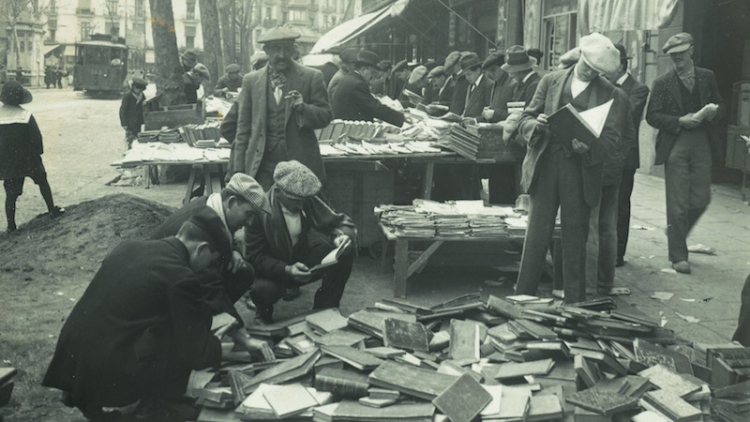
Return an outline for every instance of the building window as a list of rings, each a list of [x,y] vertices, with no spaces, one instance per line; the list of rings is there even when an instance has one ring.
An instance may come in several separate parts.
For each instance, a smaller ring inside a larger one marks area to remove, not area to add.
[[[144,0],[135,0],[134,8],[135,14],[135,16],[140,17],[144,16]]]
[[[107,11],[109,15],[117,15],[118,11],[119,4],[119,0],[107,0],[106,3]]]
[[[194,43],[195,37],[193,36],[186,36],[186,48],[189,49],[193,49],[195,48]]]
[[[48,40],[52,42],[55,42],[56,36],[56,31],[55,29],[51,29],[47,32],[49,32],[49,35]]]
[[[307,20],[307,16],[306,12],[298,10],[289,10],[289,21],[304,22]]]
[[[560,0],[545,0],[543,6],[543,12],[541,46],[544,52],[542,69],[551,69],[556,66],[560,56],[573,48],[577,45],[577,6]]]
[[[81,41],[85,41],[89,39],[90,32],[91,30],[91,26],[90,22],[81,22]]]
[[[265,10],[265,19],[272,19],[272,8],[270,7],[266,7]]]
[[[195,18],[195,7],[196,3],[195,0],[188,0],[186,3],[187,7],[186,14],[186,19],[190,20],[194,20]]]
[[[20,41],[19,44],[19,48],[21,53],[25,52],[25,41]]]

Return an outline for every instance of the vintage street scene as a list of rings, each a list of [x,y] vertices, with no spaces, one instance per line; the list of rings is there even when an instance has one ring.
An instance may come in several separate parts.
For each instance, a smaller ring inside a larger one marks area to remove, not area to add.
[[[731,0],[0,0],[0,247],[0,421],[101,422],[351,421],[356,422],[625,422],[750,421],[750,180],[750,1]]]

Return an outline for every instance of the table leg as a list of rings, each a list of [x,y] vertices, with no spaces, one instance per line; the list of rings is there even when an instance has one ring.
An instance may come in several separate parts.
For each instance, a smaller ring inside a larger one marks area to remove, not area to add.
[[[150,187],[151,180],[150,176],[151,170],[150,172],[151,167],[150,165],[146,165],[144,169],[144,177],[146,181],[145,188],[145,189],[149,189]]]
[[[396,240],[395,251],[394,291],[394,297],[406,297],[407,278],[408,266],[408,252],[409,240]]]
[[[203,164],[202,168],[204,179],[204,195],[208,196],[213,193],[213,182],[211,172],[211,166],[208,164]]]
[[[435,163],[431,162],[426,163],[424,178],[423,182],[422,199],[431,199],[431,193],[433,181],[434,169],[434,164]]]
[[[196,175],[196,167],[192,165],[190,172],[189,179],[187,183],[186,193],[183,202],[183,204],[187,204],[190,200],[192,196],[193,188],[195,183]]]

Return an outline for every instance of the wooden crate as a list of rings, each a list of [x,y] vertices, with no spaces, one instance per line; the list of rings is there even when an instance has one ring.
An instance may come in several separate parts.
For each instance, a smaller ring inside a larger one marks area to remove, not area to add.
[[[205,122],[205,112],[202,101],[195,104],[187,104],[159,107],[157,98],[155,97],[144,104],[144,120],[145,130],[157,130],[163,127],[174,128],[187,124],[201,124]]]
[[[358,240],[359,247],[374,250],[378,248],[383,236],[373,211],[375,206],[393,203],[394,172],[379,162],[371,161],[326,163],[327,181],[325,193],[334,209],[350,216],[358,228]]]
[[[750,127],[746,126],[739,126],[729,125],[727,133],[727,142],[726,146],[727,150],[726,155],[726,166],[733,169],[737,169],[747,173],[750,172],[750,158],[748,154],[748,149],[745,142],[739,135],[743,135],[750,136]]]
[[[502,130],[492,129],[487,129],[479,128],[480,144],[477,156],[477,162],[487,161],[502,162],[522,162],[525,155],[525,148],[521,145],[515,142],[505,143],[502,138],[503,133]]]

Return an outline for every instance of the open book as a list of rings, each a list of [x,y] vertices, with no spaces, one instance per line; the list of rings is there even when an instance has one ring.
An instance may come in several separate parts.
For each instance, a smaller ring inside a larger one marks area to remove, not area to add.
[[[413,103],[415,104],[419,104],[423,102],[424,100],[423,96],[420,95],[408,89],[404,89],[402,93]]]
[[[573,139],[577,139],[589,146],[600,137],[602,131],[612,106],[613,99],[601,105],[581,112],[579,112],[569,103],[559,109],[547,118],[549,124],[551,133],[570,150],[572,150],[571,143]]]
[[[338,259],[346,252],[351,245],[351,241],[345,241],[340,244],[337,248],[335,248],[327,255],[322,259],[320,264],[316,265],[308,270],[312,273],[321,271],[338,263]]]

